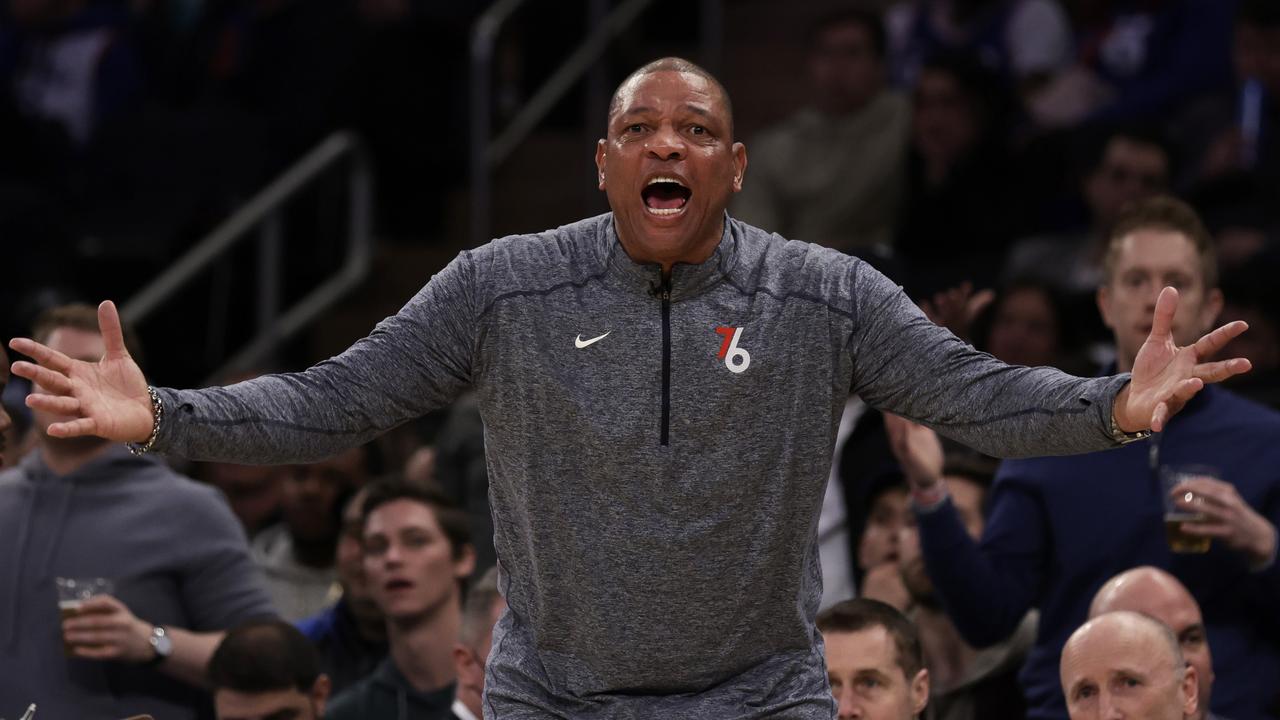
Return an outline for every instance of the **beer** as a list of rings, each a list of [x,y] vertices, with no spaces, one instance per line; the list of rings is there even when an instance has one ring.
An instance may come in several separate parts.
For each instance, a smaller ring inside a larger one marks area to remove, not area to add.
[[[108,578],[72,578],[56,577],[55,584],[58,595],[58,605],[60,620],[60,626],[68,620],[82,614],[84,602],[94,597],[114,594],[114,583]],[[73,645],[67,642],[64,632],[63,637],[64,653],[69,657],[74,656],[75,647],[92,648],[99,646],[94,645]]]
[[[1210,548],[1212,538],[1193,535],[1183,531],[1182,526],[1183,522],[1195,522],[1205,520],[1201,514],[1185,513],[1167,513],[1164,518],[1166,541],[1173,553],[1206,553]]]
[[[79,600],[63,600],[58,603],[60,617],[60,621],[63,622],[78,615],[83,601]],[[74,646],[67,642],[64,633],[63,638],[64,653],[69,657],[74,656]]]

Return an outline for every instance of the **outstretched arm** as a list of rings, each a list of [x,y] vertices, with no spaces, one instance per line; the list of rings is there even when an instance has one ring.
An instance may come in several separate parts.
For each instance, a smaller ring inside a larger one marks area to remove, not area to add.
[[[1249,369],[1247,359],[1207,362],[1208,358],[1247,327],[1238,321],[1217,329],[1186,349],[1174,346],[1169,329],[1176,306],[1176,292],[1169,288],[1162,293],[1150,338],[1140,354],[1131,381],[1127,375],[1090,379],[1074,377],[1054,369],[1011,366],[973,348],[933,323],[889,280],[865,264],[858,264],[856,326],[850,348],[854,366],[853,389],[871,405],[907,417],[996,457],[1015,457],[1081,453],[1113,447],[1112,418],[1125,433],[1162,427],[1206,382],[1216,382]]]
[[[397,425],[451,401],[471,380],[472,357],[476,334],[473,269],[466,252],[437,275],[398,314],[387,319],[342,354],[299,373],[267,376],[224,388],[197,390],[158,389],[164,408],[155,448],[195,459],[264,464],[318,460],[361,443]],[[50,426],[49,433],[57,437],[95,435],[114,441],[146,442],[155,423],[145,378],[124,348],[115,306],[107,301],[98,310],[106,351],[101,361],[92,363],[75,360],[28,339],[14,339],[10,346],[36,361],[14,363],[13,372],[38,383],[45,392],[29,395],[28,405],[70,418]]]

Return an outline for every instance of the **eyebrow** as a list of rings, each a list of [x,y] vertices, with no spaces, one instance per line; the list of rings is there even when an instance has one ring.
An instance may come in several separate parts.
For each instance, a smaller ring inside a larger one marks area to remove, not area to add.
[[[631,116],[655,112],[654,108],[647,106],[638,106],[629,108],[619,112],[617,118],[622,119]],[[712,112],[708,109],[698,105],[687,104],[680,105],[680,109],[686,111],[705,117],[713,117]]]

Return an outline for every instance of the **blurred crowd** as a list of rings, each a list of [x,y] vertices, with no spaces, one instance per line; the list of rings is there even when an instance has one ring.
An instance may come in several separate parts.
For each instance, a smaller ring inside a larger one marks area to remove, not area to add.
[[[1251,327],[1222,354],[1249,358],[1253,372],[1201,394],[1157,437],[1098,455],[994,461],[850,398],[840,425],[817,537],[825,588],[818,622],[840,718],[956,720],[1018,718],[1280,718],[1280,582],[1276,530],[1280,518],[1280,136],[1280,2],[1270,0],[907,0],[838,11],[815,22],[802,40],[811,101],[745,141],[750,165],[730,214],[787,238],[820,243],[865,258],[907,289],[933,321],[1011,365],[1052,365],[1080,375],[1131,370],[1162,286],[1179,289],[1178,343],[1236,318]],[[139,710],[167,718],[481,718],[485,659],[501,610],[480,413],[466,398],[438,417],[318,464],[280,467],[198,464],[180,470],[95,441],[48,438],[48,418],[23,406],[30,385],[16,380],[3,389],[0,536],[14,539],[0,567],[0,715],[17,717],[36,688],[61,696],[45,717],[119,718]],[[392,189],[382,219],[413,233],[424,202],[457,178],[420,169],[459,167],[456,143],[432,144],[430,157],[400,154],[404,137],[465,127],[461,37],[478,8],[403,0],[9,0],[0,21],[0,239],[27,264],[0,274],[7,326],[78,358],[103,354],[95,312],[23,284],[68,255],[83,263],[60,280],[81,294],[96,294],[102,268],[164,256],[128,238],[176,240],[225,213],[332,127],[354,127],[367,138]],[[68,619],[47,596],[53,577],[110,576],[116,587]]]

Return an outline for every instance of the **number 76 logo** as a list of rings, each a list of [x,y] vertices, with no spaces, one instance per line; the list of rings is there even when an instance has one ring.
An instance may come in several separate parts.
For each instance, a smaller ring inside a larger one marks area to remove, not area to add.
[[[738,345],[743,329],[742,327],[732,327],[722,326],[714,329],[716,333],[722,335],[724,339],[719,350],[717,357],[724,360],[725,365],[732,373],[743,373],[750,365],[750,355],[747,350],[740,348]]]

